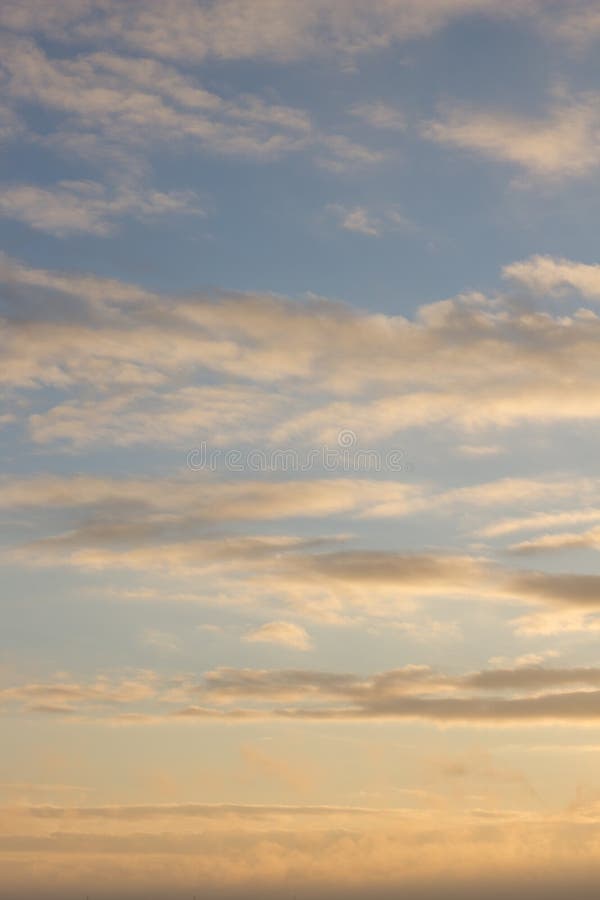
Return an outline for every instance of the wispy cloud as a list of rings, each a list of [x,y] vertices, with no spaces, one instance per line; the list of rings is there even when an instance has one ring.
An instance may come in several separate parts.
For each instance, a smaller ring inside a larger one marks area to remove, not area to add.
[[[307,651],[312,648],[310,637],[305,628],[295,623],[280,621],[272,621],[246,633],[243,640],[252,643],[265,643],[276,644],[298,650]]]
[[[181,648],[181,643],[178,637],[170,632],[154,628],[148,628],[143,631],[141,637],[142,643],[156,650],[161,653],[171,654],[180,652]]]
[[[3,383],[28,392],[42,384],[55,386],[61,393],[50,408],[38,408],[29,419],[30,433],[38,443],[65,441],[78,445],[100,441],[124,445],[152,440],[198,442],[210,430],[211,440],[221,444],[243,440],[282,446],[300,442],[334,443],[342,427],[377,441],[407,429],[443,424],[471,431],[492,426],[507,428],[525,422],[597,421],[600,412],[597,372],[592,364],[600,337],[599,317],[591,310],[564,316],[521,308],[509,298],[490,299],[474,293],[420,307],[414,318],[366,314],[322,299],[295,301],[267,295],[229,295],[174,298],[152,294],[134,285],[32,269],[5,259],[1,279],[14,288],[5,305]],[[80,390],[88,383],[103,391],[91,403]],[[213,373],[229,382],[200,384],[202,373]],[[55,298],[51,316],[43,299],[50,291]],[[15,290],[27,286],[26,302]],[[522,363],[515,372],[515,352]],[[279,385],[276,395],[266,385]]]
[[[412,231],[416,226],[398,210],[392,209],[375,213],[360,205],[349,207],[338,204],[329,204],[326,210],[337,219],[340,227],[344,230],[377,238],[386,232],[395,231]]]
[[[407,125],[406,118],[402,110],[397,107],[381,101],[374,101],[357,104],[350,109],[351,114],[375,128],[388,129],[394,131],[402,131],[406,129]]]
[[[132,4],[125,7],[116,0],[71,0],[58,10],[41,9],[39,0],[8,0],[2,6],[0,25],[16,31],[39,32],[61,41],[116,41],[134,51],[169,59],[201,60],[208,58],[227,59],[260,59],[285,61],[326,54],[347,58],[387,47],[395,42],[428,36],[465,15],[479,13],[493,17],[500,15],[529,15],[543,8],[542,3],[508,0],[500,12],[493,0],[431,0],[426,4],[410,0],[378,0],[367,7],[359,0],[306,0],[302,4],[289,0],[272,0],[268,6],[258,6],[250,0],[215,0],[206,6],[190,0],[181,0],[166,16],[163,4],[156,0],[148,0],[142,5]]]
[[[536,117],[517,116],[511,111],[486,111],[451,105],[438,118],[423,127],[422,132],[425,137],[442,144],[457,147],[502,162],[515,165],[536,176],[559,178],[585,175],[600,165],[600,115],[598,111],[598,99],[594,94],[556,100],[546,116]]]
[[[64,181],[54,186],[16,185],[0,187],[0,216],[21,221],[35,229],[62,237],[72,234],[85,233],[102,236],[112,233],[121,218],[130,216],[143,221],[150,221],[158,217],[175,214],[203,215],[203,210],[198,204],[198,198],[191,192],[164,193],[152,190],[136,189],[121,187],[112,192],[97,182]]]
[[[308,152],[320,164],[336,172],[380,162],[384,155],[376,148],[369,148],[345,135],[317,129],[306,110],[267,100],[256,94],[241,93],[231,99],[206,89],[197,81],[172,65],[155,60],[126,57],[104,51],[67,59],[49,56],[30,39],[4,36],[0,40],[3,51],[0,71],[3,76],[8,113],[11,103],[23,109],[30,106],[49,110],[57,118],[53,128],[43,134],[38,133],[34,117],[29,122],[30,139],[60,153],[78,156],[118,168],[130,178],[146,165],[148,142],[155,148],[179,145],[185,148],[241,159],[268,162],[291,153]],[[13,127],[8,119],[6,136],[10,137]]]

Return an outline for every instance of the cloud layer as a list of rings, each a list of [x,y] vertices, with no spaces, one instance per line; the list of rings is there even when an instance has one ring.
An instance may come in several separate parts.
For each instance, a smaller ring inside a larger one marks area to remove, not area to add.
[[[494,726],[511,725],[597,725],[600,715],[600,670],[596,667],[548,667],[527,664],[511,668],[492,669],[452,676],[422,665],[411,665],[369,676],[304,669],[243,669],[221,668],[207,672],[199,679],[183,675],[166,679],[153,672],[131,673],[124,677],[99,676],[92,682],[55,681],[17,685],[0,691],[0,703],[5,714],[70,716],[109,724],[173,725],[179,722],[214,722],[309,721],[339,723],[347,721],[420,721],[446,725]],[[269,623],[279,626],[280,637],[283,623]]]
[[[34,269],[6,259],[2,267],[6,310],[1,323],[4,361],[2,380],[7,389],[25,391],[51,385],[63,398],[28,415],[29,434],[36,443],[47,444],[63,441],[78,446],[96,442],[123,445],[154,441],[188,443],[209,435],[215,445],[245,441],[289,448],[291,441],[334,443],[342,427],[374,442],[411,429],[439,424],[465,430],[512,427],[525,423],[596,422],[600,414],[600,395],[595,361],[600,334],[597,313],[588,307],[559,315],[533,310],[509,297],[489,299],[475,293],[420,307],[414,319],[370,314],[319,298],[296,301],[273,296],[231,295],[172,298],[159,296],[130,284]],[[567,283],[587,296],[593,289],[594,267],[545,261],[543,285],[551,291]],[[507,275],[539,288],[541,262],[537,260],[507,268]],[[98,391],[93,403],[86,399],[85,388],[93,383]],[[53,298],[52,315],[48,313],[47,298]]]

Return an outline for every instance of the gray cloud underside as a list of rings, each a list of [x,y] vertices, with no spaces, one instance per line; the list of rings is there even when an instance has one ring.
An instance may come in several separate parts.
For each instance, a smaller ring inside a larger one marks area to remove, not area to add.
[[[511,669],[486,670],[457,676],[441,673],[424,666],[409,666],[368,677],[349,674],[297,669],[286,670],[218,669],[207,673],[199,682],[184,676],[166,681],[148,672],[120,680],[101,678],[90,684],[57,682],[23,685],[2,690],[0,697],[5,712],[69,714],[114,724],[172,723],[178,720],[201,721],[311,720],[315,721],[390,720],[419,720],[443,723],[486,724],[523,723],[596,723],[600,717],[600,669],[593,667],[559,668],[524,666]],[[201,703],[188,702],[197,696]]]

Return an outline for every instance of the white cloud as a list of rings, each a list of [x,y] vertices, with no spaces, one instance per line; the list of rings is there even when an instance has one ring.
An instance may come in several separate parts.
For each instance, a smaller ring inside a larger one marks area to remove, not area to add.
[[[560,657],[560,652],[552,649],[536,653],[531,653],[523,654],[517,658],[503,657],[491,657],[488,664],[496,668],[507,669],[527,667],[537,667],[543,664],[545,660]]]
[[[547,512],[543,511],[526,516],[515,516],[494,522],[482,529],[480,533],[484,536],[494,537],[507,535],[519,531],[531,531],[569,524],[577,524],[596,521],[600,520],[600,508],[583,507],[575,510],[567,510]]]
[[[514,619],[511,624],[517,636],[525,638],[566,634],[578,634],[595,636],[600,630],[600,616],[577,610],[550,610],[532,613]]]
[[[312,643],[309,635],[305,628],[297,624],[283,621],[272,621],[246,633],[243,640],[250,643],[271,643],[298,650],[305,651],[312,649]]]
[[[574,262],[568,259],[537,255],[528,259],[510,264],[504,267],[503,276],[539,295],[558,295],[572,289],[589,299],[600,299],[600,265]]]
[[[112,280],[38,270],[5,259],[0,266],[0,279],[11,285],[0,326],[3,344],[2,382],[24,392],[48,384],[60,391],[51,406],[36,408],[28,420],[31,436],[39,443],[66,441],[78,446],[98,442],[118,444],[177,441],[189,449],[208,437],[214,446],[243,441],[261,448],[336,445],[341,429],[352,429],[362,447],[368,434],[370,445],[408,430],[438,424],[471,432],[535,422],[596,421],[600,416],[600,385],[596,363],[600,336],[600,318],[590,309],[563,315],[522,307],[511,298],[467,294],[418,308],[414,318],[369,314],[313,296],[299,301],[268,295],[164,296]],[[90,383],[97,389],[93,400],[83,390]]]
[[[583,176],[600,165],[600,115],[597,95],[586,95],[558,100],[544,117],[519,116],[510,111],[505,112],[483,111],[456,106],[448,108],[438,119],[427,124],[422,130],[424,136],[436,142],[464,149],[499,161],[516,165],[537,176],[552,177]]]
[[[148,220],[171,214],[186,214],[203,215],[196,196],[190,192],[171,193],[122,187],[112,191],[95,182],[64,181],[54,186],[44,188],[32,185],[0,186],[0,216],[21,221],[36,229],[61,237],[74,233],[88,233],[103,236],[111,232],[120,218],[130,216],[142,220]]]
[[[567,532],[538,535],[532,538],[513,544],[509,549],[513,552],[522,554],[529,553],[555,553],[562,550],[583,549],[589,549],[600,550],[600,526],[581,532]]]

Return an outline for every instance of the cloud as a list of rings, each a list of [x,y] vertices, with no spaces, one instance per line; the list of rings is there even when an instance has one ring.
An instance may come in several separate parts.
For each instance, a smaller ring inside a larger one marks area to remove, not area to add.
[[[24,124],[21,119],[9,104],[0,103],[0,143],[8,142],[13,140],[22,135],[24,128]]]
[[[600,165],[600,115],[598,111],[598,99],[594,94],[557,100],[545,117],[529,118],[509,112],[482,111],[455,106],[448,109],[438,119],[427,124],[423,129],[423,135],[435,142],[464,149],[498,161],[519,166],[535,176],[559,178],[585,175]]]
[[[3,348],[3,384],[29,391],[44,384],[59,389],[51,406],[34,410],[29,419],[30,434],[37,443],[67,442],[78,446],[98,442],[126,445],[155,441],[198,442],[209,436],[216,445],[243,441],[282,448],[312,442],[334,446],[342,427],[377,442],[409,429],[437,424],[469,431],[536,422],[543,425],[568,421],[595,421],[600,415],[600,396],[595,360],[600,339],[600,319],[589,309],[562,316],[521,308],[510,299],[464,295],[419,308],[414,318],[368,314],[316,297],[296,301],[268,295],[162,296],[113,280],[35,270],[5,258],[0,275],[8,290],[0,332]],[[96,390],[93,403],[82,388],[92,383]]]
[[[250,643],[271,643],[298,650],[305,651],[312,649],[311,639],[305,628],[294,623],[279,621],[275,621],[266,623],[244,635],[243,640]]]
[[[147,628],[142,632],[141,639],[144,644],[162,653],[178,653],[181,649],[181,644],[177,636],[169,632],[163,630],[151,628]]]
[[[346,541],[344,535],[321,538],[303,539],[290,535],[185,535],[164,533],[140,523],[100,523],[11,548],[11,560],[20,565],[73,567],[85,571],[128,571],[187,579],[202,576],[202,589],[194,594],[196,602],[213,604],[216,597],[232,606],[258,605],[264,609],[284,608],[311,620],[340,623],[357,615],[374,619],[411,611],[418,598],[459,598],[476,597],[481,601],[498,600],[534,604],[546,602],[578,603],[578,596],[570,597],[568,582],[555,588],[556,598],[542,596],[536,580],[527,589],[507,573],[492,568],[485,560],[441,554],[398,553],[358,550],[339,551],[328,549]]]
[[[570,289],[589,299],[600,299],[600,266],[574,262],[567,259],[536,255],[528,259],[505,266],[503,270],[504,276],[538,295],[560,295]]]
[[[563,604],[585,609],[596,609],[600,604],[600,576],[575,573],[550,573],[538,571],[520,571],[509,577],[507,587],[509,591],[514,591],[515,596],[521,596],[532,601],[544,602],[559,605]]]
[[[28,716],[46,714],[76,716],[109,724],[163,724],[199,720],[244,722],[306,720],[327,722],[404,720],[451,724],[500,725],[511,723],[597,723],[600,716],[600,670],[596,667],[559,668],[528,665],[451,675],[420,665],[410,665],[370,676],[305,669],[274,670],[221,668],[207,672],[198,681],[188,676],[161,678],[152,672],[111,682],[104,675],[90,683],[60,681],[19,685],[0,692],[3,710],[13,715],[19,710]]]
[[[320,701],[344,700],[373,710],[397,697],[434,697],[438,694],[441,699],[473,699],[459,695],[469,692],[480,691],[497,693],[515,691],[534,695],[534,699],[540,699],[539,691],[543,689],[573,687],[600,688],[600,671],[597,667],[547,668],[537,664],[521,664],[511,668],[496,668],[455,676],[446,675],[427,666],[409,665],[403,668],[377,674],[371,677],[304,670],[262,670],[221,668],[205,675],[205,689],[208,695],[229,702],[251,701],[289,703],[303,700]]]
[[[567,532],[541,535],[536,537],[513,544],[510,548],[512,552],[521,554],[551,552],[572,549],[600,549],[600,527],[581,532]]]
[[[332,134],[334,135],[325,136],[322,142],[323,146],[323,151],[318,158],[320,165],[333,172],[342,172],[351,171],[363,166],[369,166],[383,161],[385,156],[381,151],[370,148],[351,140],[345,135]]]
[[[288,61],[324,55],[344,58],[385,48],[398,41],[425,37],[464,16],[478,13],[494,17],[510,15],[528,16],[543,8],[543,4],[529,0],[509,0],[500,11],[493,0],[428,0],[427,5],[417,0],[376,0],[367,7],[359,0],[273,0],[257,7],[251,0],[215,0],[204,5],[191,0],[181,0],[167,12],[160,0],[149,0],[123,5],[116,0],[68,1],[57,11],[48,10],[40,0],[5,0],[0,11],[0,26],[18,31],[42,33],[62,42],[116,42],[135,52],[168,59],[195,61],[210,58],[221,60],[252,59]]]
[[[448,640],[453,641],[462,638],[461,629],[458,622],[438,620],[425,616],[421,613],[412,620],[402,620],[386,619],[385,623],[370,626],[369,632],[377,634],[396,632],[402,634],[419,643],[428,644],[440,640],[444,641]]]
[[[31,478],[0,478],[0,508],[7,510],[82,510],[88,526],[94,522],[108,524],[112,519],[121,525],[139,523],[165,525],[165,512],[172,523],[178,515],[183,526],[195,521],[207,523],[270,520],[298,517],[323,517],[339,514],[355,516],[385,514],[387,504],[393,505],[394,514],[400,514],[403,508],[407,513],[423,503],[423,492],[419,486],[394,481],[345,478],[269,481],[246,480],[237,482],[215,481],[190,476],[177,479],[117,478],[78,475],[68,476],[39,476]]]
[[[506,535],[520,531],[536,530],[553,527],[559,525],[584,523],[598,521],[600,517],[600,509],[587,507],[574,510],[566,510],[554,512],[540,512],[527,516],[517,516],[500,520],[489,525],[482,529],[480,533],[485,536],[493,537]]]
[[[586,49],[597,40],[600,35],[600,13],[596,3],[593,1],[566,5],[559,10],[561,14],[548,20],[544,23],[547,31],[556,38],[564,40],[578,48]]]
[[[286,703],[309,699],[323,700],[348,699],[363,695],[375,686],[391,687],[400,692],[409,692],[425,688],[428,682],[432,682],[434,691],[439,684],[433,672],[427,666],[408,666],[402,669],[376,676],[371,680],[351,674],[300,669],[273,670],[265,669],[237,669],[222,667],[205,673],[203,684],[199,685],[200,692],[214,701],[227,703],[244,701]]]
[[[342,207],[331,207],[332,211],[340,214],[340,224],[343,229],[371,236],[378,236],[379,232],[376,222],[370,219],[366,209],[358,207],[348,210]]]
[[[38,133],[35,118],[29,117],[29,138],[53,151],[102,163],[133,181],[147,165],[149,140],[153,147],[178,145],[190,150],[266,162],[291,153],[310,152],[319,163],[338,170],[379,162],[384,158],[379,150],[366,147],[345,135],[317,130],[306,110],[267,100],[258,95],[242,93],[232,99],[209,90],[173,66],[153,59],[125,57],[105,50],[65,59],[49,56],[30,39],[0,36],[2,52],[1,74],[7,103],[23,110],[38,106],[53,113],[53,125],[46,133]],[[150,206],[181,205],[182,197],[154,193],[154,199],[134,197],[126,191],[113,197],[95,199],[96,217],[104,218],[122,205],[148,215]],[[23,202],[48,205],[52,200],[39,193],[33,200],[23,193],[34,188],[21,188]],[[63,188],[61,194],[72,208],[81,205],[83,199]],[[93,209],[92,199],[87,197],[87,208]]]
[[[370,213],[367,209],[361,206],[348,207],[337,204],[331,204],[326,207],[328,212],[335,216],[339,223],[339,227],[344,230],[377,238],[387,231],[402,230],[414,230],[414,225],[397,210],[390,210],[375,214]]]
[[[545,480],[510,479],[437,493],[422,487],[389,487],[389,483],[347,480],[228,484],[173,481],[149,485],[143,480],[122,481],[81,477],[70,479],[40,478],[8,485],[3,503],[7,509],[80,511],[86,515],[78,523],[69,516],[50,533],[10,548],[10,560],[22,565],[74,567],[85,570],[126,570],[187,579],[202,573],[202,592],[193,594],[197,601],[210,602],[216,596],[235,605],[259,602],[268,608],[284,606],[307,618],[335,622],[357,614],[378,618],[410,609],[417,599],[466,598],[532,606],[544,605],[597,609],[600,602],[599,576],[505,568],[482,556],[434,551],[426,553],[347,548],[348,535],[342,531],[303,539],[289,532],[239,534],[223,532],[222,523],[344,514],[364,518],[402,516],[433,510],[443,515],[462,508],[485,512],[491,508],[544,498],[571,496],[581,485],[557,482],[547,488]],[[576,537],[577,545],[592,546],[596,533]],[[557,547],[564,538],[560,536],[552,544]]]
[[[157,217],[182,213],[197,215],[203,214],[195,195],[190,192],[166,193],[119,188],[112,194],[103,186],[95,182],[62,181],[56,186],[45,188],[32,185],[5,186],[0,192],[0,216],[21,221],[35,229],[61,237],[78,233],[87,233],[104,237],[112,232],[120,218],[130,216],[143,221],[150,221]]]
[[[350,111],[353,115],[375,128],[387,129],[397,131],[401,131],[405,130],[407,126],[406,119],[402,111],[396,107],[381,101],[356,104]]]
[[[29,433],[34,442],[43,445],[61,444],[81,449],[96,443],[125,447],[139,445],[154,446],[178,443],[184,448],[210,437],[215,446],[257,442],[277,414],[277,398],[266,391],[249,386],[232,384],[228,386],[214,385],[169,389],[168,376],[148,370],[144,362],[126,363],[111,370],[107,360],[97,359],[97,366],[92,363],[88,376],[91,382],[94,368],[98,375],[97,385],[108,379],[109,396],[95,401],[86,399],[57,404],[46,412],[32,413],[28,419]],[[167,368],[173,370],[169,362]]]
[[[479,444],[461,444],[456,448],[456,452],[460,455],[469,458],[480,458],[500,455],[506,452],[506,448],[497,445]]]
[[[290,720],[309,720],[326,722],[396,720],[425,721],[449,724],[484,724],[500,726],[506,724],[566,724],[577,722],[584,724],[596,724],[600,713],[600,690],[586,690],[581,691],[559,692],[526,697],[499,698],[459,697],[387,696],[369,698],[367,702],[340,706],[290,706],[272,711],[266,718]],[[195,716],[194,707],[182,712],[186,716]],[[231,718],[240,719],[239,710],[233,710]]]
[[[81,705],[106,707],[139,703],[156,696],[157,679],[154,673],[145,670],[117,679],[101,674],[92,682],[87,683],[71,681],[59,678],[51,682],[31,683],[12,688],[4,688],[0,690],[0,706],[17,701],[25,704],[25,709],[40,712],[72,713]]]
[[[396,814],[396,810],[383,810],[375,808],[327,805],[318,805],[219,803],[188,803],[168,804],[161,804],[93,806],[81,807],[52,805],[48,804],[31,806],[21,811],[36,819],[109,819],[131,821],[174,818],[229,819],[270,819],[301,818],[365,817]]]
[[[216,601],[244,609],[250,606],[280,622],[290,613],[326,623],[361,621],[376,627],[382,620],[414,641],[457,636],[456,622],[437,622],[422,615],[410,618],[416,604],[428,599],[433,603],[470,598],[480,605],[496,603],[598,609],[598,587],[593,577],[586,590],[575,575],[505,568],[482,555],[451,552],[383,552],[349,545],[348,524],[379,519],[410,520],[427,515],[441,521],[459,514],[477,534],[501,537],[523,528],[541,529],[565,521],[598,520],[598,513],[588,503],[599,497],[600,485],[594,478],[506,478],[448,490],[428,483],[329,477],[306,479],[224,480],[210,472],[166,479],[44,476],[0,480],[0,508],[24,529],[4,555],[19,566],[47,566],[109,572],[130,571],[158,580],[151,591],[125,591],[120,599],[161,599],[213,605]],[[498,519],[498,511],[551,507],[567,502],[579,501],[582,509]],[[300,519],[329,520],[319,535],[301,539],[296,533]],[[592,546],[596,535],[584,533],[569,540],[570,545]],[[288,522],[269,535],[267,522]],[[181,579],[175,588],[164,579]],[[561,535],[551,543],[558,548],[562,542]]]
[[[552,649],[539,652],[526,653],[514,658],[502,657],[492,657],[488,662],[496,668],[501,669],[529,667],[534,667],[543,664],[545,660],[555,658],[560,656],[560,652]]]
[[[533,637],[553,635],[582,633],[588,635],[595,635],[600,629],[600,617],[576,609],[572,610],[552,610],[538,612],[519,617],[511,622],[517,636],[524,637]]]
[[[57,297],[61,295],[75,299],[80,311],[89,310],[104,311],[112,307],[122,305],[131,307],[138,303],[153,306],[160,302],[160,295],[140,286],[87,273],[64,272],[33,268],[3,254],[0,257],[0,278],[3,284],[15,288],[27,289],[24,293],[30,305],[35,309],[35,301],[38,290],[44,297],[44,292],[50,292]]]
[[[512,669],[505,669],[499,668],[476,673],[465,678],[463,683],[471,687],[488,690],[499,690],[514,689],[535,691],[556,687],[564,687],[576,685],[596,688],[600,687],[600,669],[592,667],[554,668],[545,668],[539,665],[531,665],[525,664]]]
[[[548,476],[540,478],[504,478],[450,489],[421,481],[406,482],[388,478],[371,479],[348,476],[321,475],[309,479],[292,469],[285,480],[277,469],[275,481],[267,470],[260,481],[253,476],[229,481],[225,474],[199,469],[177,478],[118,478],[76,474],[69,476],[41,475],[25,478],[0,478],[0,509],[26,516],[33,525],[50,509],[53,514],[53,536],[61,536],[61,529],[68,522],[71,543],[110,539],[111,527],[120,540],[145,538],[149,540],[179,539],[200,528],[206,537],[206,526],[289,519],[343,517],[345,521],[409,517],[427,514],[442,518],[466,512],[473,523],[482,518],[487,524],[475,526],[477,535],[499,538],[520,530],[539,530],[560,525],[594,522],[600,519],[600,511],[590,503],[600,498],[600,479],[585,477]],[[552,511],[497,519],[500,510],[529,510],[552,503]],[[557,509],[564,502],[582,504],[578,509]],[[44,519],[40,526],[47,532],[49,523]]]
[[[184,579],[175,590],[159,583],[150,597],[171,596],[200,603],[224,602],[234,606],[258,605],[275,623],[286,622],[285,612],[331,623],[367,617],[373,625],[387,615],[411,638],[422,640],[430,626],[423,621],[412,622],[405,617],[417,602],[473,598],[478,604],[499,603],[598,610],[600,591],[598,576],[508,568],[483,555],[451,552],[378,551],[349,545],[348,521],[467,514],[472,526],[480,519],[491,523],[475,529],[478,533],[501,537],[516,530],[564,520],[598,519],[595,508],[586,505],[600,490],[598,479],[549,477],[536,479],[510,478],[447,490],[426,483],[406,484],[397,481],[342,478],[249,481],[244,479],[228,481],[195,473],[178,479],[106,478],[77,475],[70,477],[45,476],[1,481],[0,508],[23,520],[24,536],[4,553],[13,564],[152,574],[152,578]],[[343,517],[320,534],[301,538],[290,524],[274,533],[256,524],[287,520]],[[574,535],[564,533],[516,546],[519,550],[598,545],[596,531]],[[528,509],[576,499],[582,503],[581,511],[544,512],[498,520],[498,509]],[[453,623],[436,623],[440,634],[456,633]],[[202,574],[201,591],[186,583]],[[270,622],[269,637],[284,634]],[[235,524],[252,523],[240,532],[233,531]]]
[[[584,900],[592,900],[597,889],[598,827],[593,795],[579,794],[577,808],[550,812],[527,808],[511,811],[501,801],[455,813],[448,809],[372,809],[291,805],[210,808],[206,805],[157,806],[71,807],[58,806],[44,811],[35,807],[3,809],[9,823],[0,842],[6,896],[18,898],[42,895],[70,900],[81,895],[90,884],[105,897],[147,896],[153,900],[166,893],[177,899],[192,895],[198,884],[217,898],[263,897],[272,900],[300,882],[309,900],[335,900],[343,895],[354,899],[367,895],[386,900],[403,892],[423,900],[474,900],[484,894],[492,900],[518,895],[524,882],[532,899],[561,900],[572,892]],[[479,769],[485,778],[485,761],[464,760]],[[496,767],[496,777],[510,778],[510,770]],[[427,867],[422,864],[425,847]]]

